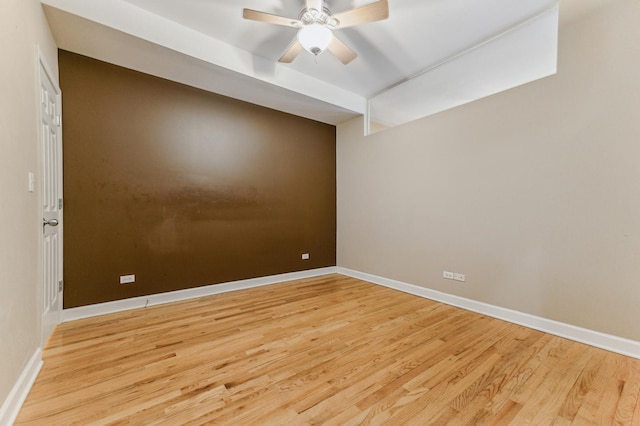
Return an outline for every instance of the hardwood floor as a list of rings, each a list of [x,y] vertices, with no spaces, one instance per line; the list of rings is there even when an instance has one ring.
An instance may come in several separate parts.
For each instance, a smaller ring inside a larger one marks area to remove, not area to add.
[[[15,424],[21,425],[231,424],[235,425],[378,424],[452,425],[509,424],[561,425],[570,424],[640,424],[640,361],[453,307],[339,275],[330,275],[65,323],[58,327],[44,352],[45,364]]]

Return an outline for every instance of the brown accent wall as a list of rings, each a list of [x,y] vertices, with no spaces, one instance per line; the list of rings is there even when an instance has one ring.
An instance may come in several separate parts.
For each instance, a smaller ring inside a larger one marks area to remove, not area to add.
[[[60,50],[59,56],[60,82],[63,93],[65,224],[64,228],[65,308],[224,282],[336,265],[336,167],[335,127],[206,92]],[[119,285],[119,275],[136,274],[135,284]],[[301,253],[310,253],[310,260],[301,261]]]

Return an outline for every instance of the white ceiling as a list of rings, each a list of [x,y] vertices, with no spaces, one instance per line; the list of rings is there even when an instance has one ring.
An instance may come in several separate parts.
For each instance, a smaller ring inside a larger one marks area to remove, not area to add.
[[[470,102],[555,74],[557,70],[558,19],[558,8],[556,7],[531,19],[496,37],[439,65],[370,99],[368,117],[373,127],[378,126],[385,128],[396,126]]]
[[[60,48],[197,87],[335,125],[365,111],[367,99],[405,80],[554,7],[558,0],[389,0],[390,19],[336,31],[336,35],[358,53],[359,57],[346,67],[328,52],[316,58],[304,51],[292,64],[278,64],[277,60],[295,36],[296,29],[242,20],[243,7],[296,18],[304,4],[304,0],[94,0],[90,1],[64,0],[42,0],[54,37]],[[561,26],[572,19],[611,0],[561,0]],[[326,5],[335,13],[365,4],[370,0],[326,0]]]
[[[336,35],[360,55],[354,62],[345,66],[329,53],[319,55],[317,64],[312,54],[302,54],[289,67],[365,97],[369,97],[403,79],[415,74],[512,26],[555,5],[556,0],[529,0],[525,2],[509,0],[389,0],[390,19],[336,31]],[[244,50],[271,60],[277,60],[295,36],[296,29],[240,19],[244,7],[295,18],[304,5],[304,0],[217,0],[213,1],[191,0],[125,0],[130,3]],[[335,13],[370,3],[372,0],[326,0],[325,4]]]

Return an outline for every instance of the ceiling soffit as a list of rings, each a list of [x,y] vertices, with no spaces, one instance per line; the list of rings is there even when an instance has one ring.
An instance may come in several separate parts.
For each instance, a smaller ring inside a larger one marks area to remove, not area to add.
[[[524,4],[507,0],[452,0],[445,2],[434,0],[390,0],[390,19],[340,31],[339,37],[358,52],[359,57],[346,67],[331,55],[321,55],[315,63],[313,55],[302,55],[291,65],[277,63],[277,59],[295,34],[289,28],[242,20],[241,13],[243,6],[296,17],[303,0],[218,0],[211,2],[196,0],[95,0],[84,2],[73,0],[42,0],[54,36],[60,48],[136,70],[261,105],[331,124],[337,124],[367,112],[367,100],[390,89],[395,90],[412,76],[421,75],[463,52],[469,52],[480,43],[556,6],[557,0],[533,0]],[[369,3],[365,0],[328,0],[327,4],[336,12]],[[425,90],[419,93],[423,104],[439,96]],[[390,117],[389,122],[398,122],[397,118]]]

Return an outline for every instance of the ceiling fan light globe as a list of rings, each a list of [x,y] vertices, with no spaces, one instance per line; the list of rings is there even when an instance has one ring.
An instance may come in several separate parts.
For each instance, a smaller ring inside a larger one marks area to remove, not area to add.
[[[310,25],[305,26],[299,30],[297,36],[298,40],[305,50],[315,55],[318,55],[326,49],[331,41],[333,36],[331,30],[323,25],[315,23]]]

